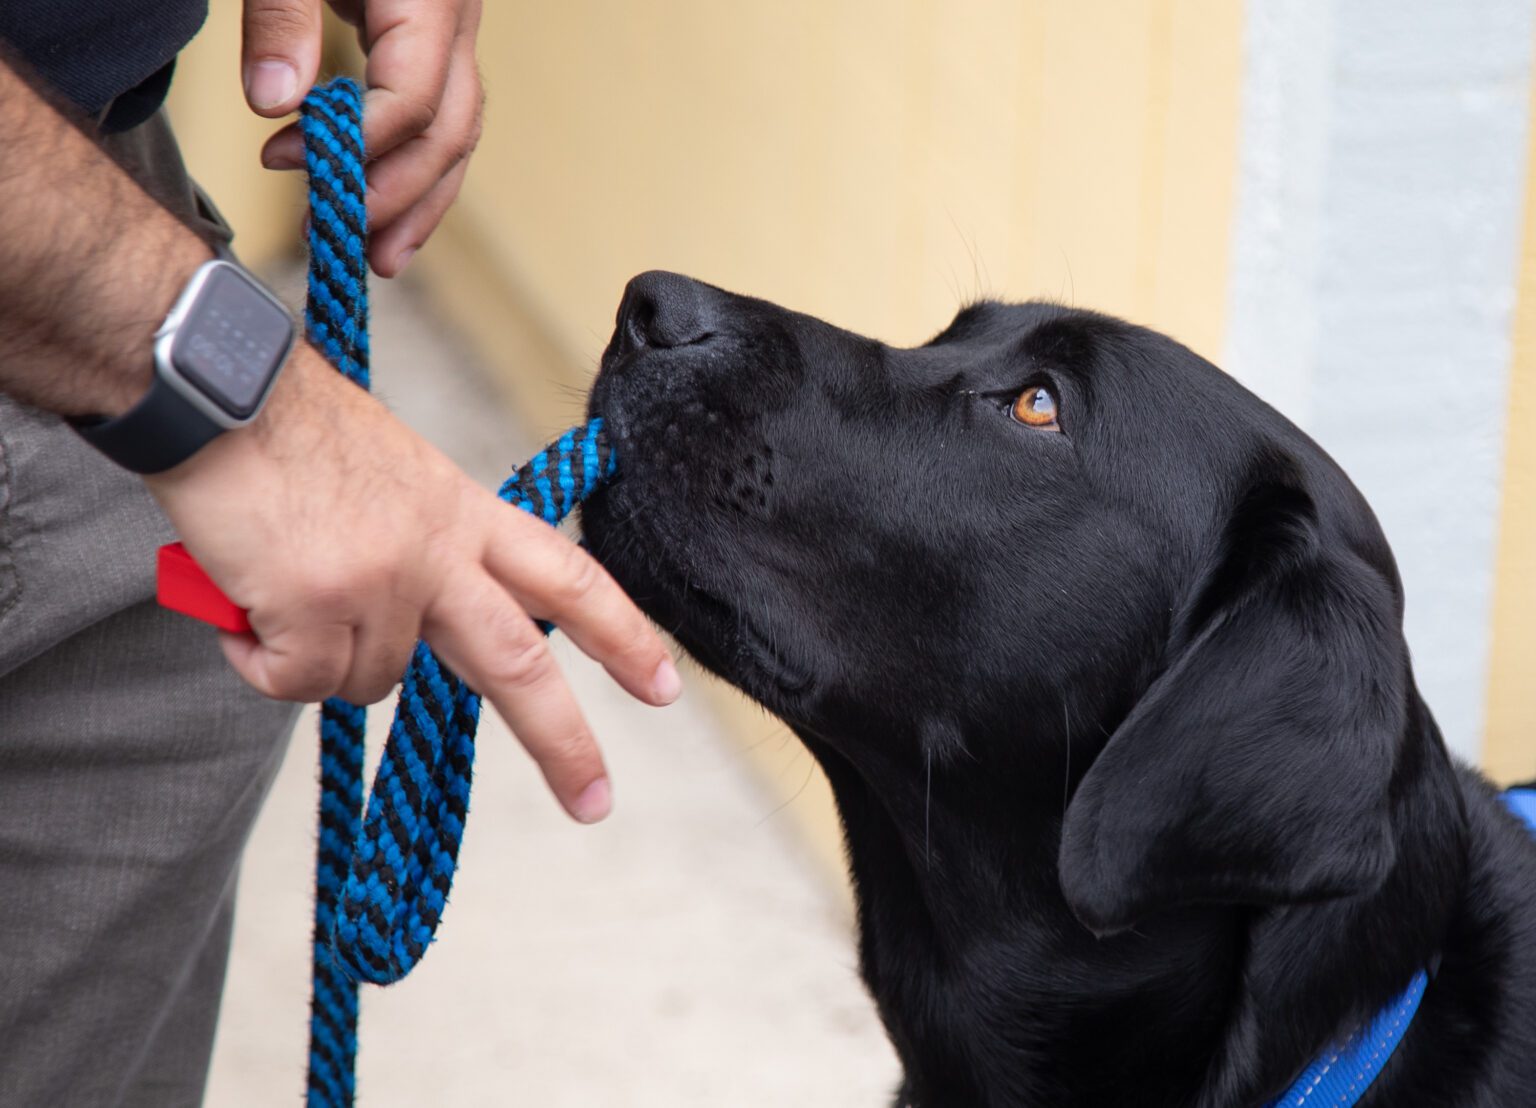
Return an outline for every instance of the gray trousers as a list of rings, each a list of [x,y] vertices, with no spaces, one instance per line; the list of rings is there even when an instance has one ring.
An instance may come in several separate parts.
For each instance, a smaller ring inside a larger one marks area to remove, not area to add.
[[[55,418],[0,397],[0,1107],[194,1106],[201,1101],[228,952],[238,860],[280,760],[297,710],[259,697],[224,662],[213,629],[158,608],[153,599],[155,549],[175,536],[139,480],[96,454]],[[162,117],[108,142],[158,199],[190,220],[205,220]],[[292,1019],[305,1019],[302,998],[296,998]]]

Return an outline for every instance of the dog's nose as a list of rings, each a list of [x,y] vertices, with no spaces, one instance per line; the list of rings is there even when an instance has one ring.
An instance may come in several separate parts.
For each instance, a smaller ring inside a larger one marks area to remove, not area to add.
[[[646,348],[675,348],[699,342],[709,337],[711,333],[706,287],[684,276],[664,271],[650,271],[636,276],[628,283],[618,312],[616,336],[621,353]]]

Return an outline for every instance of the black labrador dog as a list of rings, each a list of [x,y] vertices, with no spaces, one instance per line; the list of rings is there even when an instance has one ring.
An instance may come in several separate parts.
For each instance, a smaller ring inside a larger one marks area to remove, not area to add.
[[[858,901],[862,973],[905,1068],[900,1106],[1254,1107],[1281,1093],[1308,1063],[1386,1006],[1421,967],[1434,970],[1420,1011],[1364,1106],[1536,1106],[1536,846],[1486,782],[1453,763],[1415,684],[1401,628],[1403,595],[1392,555],[1366,501],[1315,442],[1223,373],[1168,337],[1104,316],[1048,303],[974,303],[922,347],[897,349],[793,312],[667,273],[644,274],[629,284],[590,404],[614,433],[623,475],[584,508],[586,536],[609,571],[696,659],[785,719],[824,768],[837,797]]]

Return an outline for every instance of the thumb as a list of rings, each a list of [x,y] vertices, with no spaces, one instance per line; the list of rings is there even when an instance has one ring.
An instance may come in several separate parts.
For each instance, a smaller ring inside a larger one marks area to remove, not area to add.
[[[246,98],[252,109],[262,116],[278,117],[296,110],[318,73],[322,32],[321,0],[244,0],[242,74]]]

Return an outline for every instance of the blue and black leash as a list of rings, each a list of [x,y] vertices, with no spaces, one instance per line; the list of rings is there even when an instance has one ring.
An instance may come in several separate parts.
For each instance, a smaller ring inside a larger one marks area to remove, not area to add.
[[[316,867],[308,1092],[309,1108],[348,1106],[354,1101],[359,981],[390,985],[410,972],[433,939],[449,896],[468,809],[480,697],[438,660],[426,644],[418,642],[404,677],[393,720],[364,813],[363,792],[365,709],[334,697],[322,705],[320,732],[321,789]],[[309,339],[354,383],[369,388],[366,192],[361,91],[352,80],[341,78],[313,90],[302,105],[301,120],[309,179],[309,272],[305,321]],[[615,460],[598,419],[569,431],[513,474],[499,490],[500,498],[555,525],[615,471]]]

